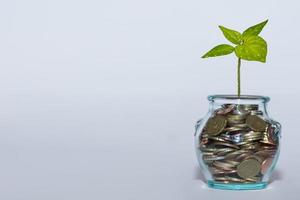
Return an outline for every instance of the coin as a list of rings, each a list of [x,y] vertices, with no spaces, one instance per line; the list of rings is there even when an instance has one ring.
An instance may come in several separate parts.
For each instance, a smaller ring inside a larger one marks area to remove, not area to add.
[[[243,140],[245,143],[255,142],[260,140],[263,138],[258,136],[253,137],[255,136],[251,137],[244,137]]]
[[[232,109],[236,108],[236,104],[223,104],[222,106],[223,108],[227,108],[231,107]]]
[[[221,107],[219,110],[218,109],[216,113],[222,115],[224,115],[232,111],[235,107],[235,105],[229,104],[228,105],[224,105],[222,109]]]
[[[233,177],[226,177],[229,181],[234,182],[244,182],[244,180],[242,179],[237,178]]]
[[[259,182],[261,179],[261,177],[252,177],[250,178],[246,178],[245,180],[252,182]]]
[[[222,182],[229,183],[229,182],[228,178],[224,177],[215,177],[214,180],[218,182]]]
[[[233,159],[237,157],[239,155],[245,153],[249,153],[250,151],[251,150],[240,149],[242,150],[237,150],[229,153],[226,155],[226,159]]]
[[[277,144],[272,142],[272,141],[266,138],[264,138],[264,139],[260,141],[260,142],[264,144],[268,145],[272,146],[270,145],[276,146]],[[264,148],[268,148],[266,145]]]
[[[205,156],[213,156],[214,154],[214,152],[202,152],[202,155]]]
[[[251,153],[247,152],[249,153],[244,153],[237,156],[236,159],[237,160],[239,161],[244,160],[251,156]]]
[[[249,159],[247,159],[241,162],[237,167],[237,173],[240,177],[245,179],[254,177],[254,176],[258,175],[261,170],[259,161],[253,158]]]
[[[215,142],[214,145],[217,146],[224,146],[232,148],[238,149],[240,148],[236,145],[230,143],[224,142]]]
[[[208,139],[215,140],[216,141],[225,142],[226,140],[220,137],[213,136],[209,136]]]
[[[263,112],[261,111],[252,110],[251,112],[250,110],[250,115],[263,115]]]
[[[229,170],[227,171],[221,170],[215,167],[212,167],[209,169],[212,174],[215,175],[217,175],[230,174],[238,172],[235,170]]]
[[[268,124],[262,119],[259,117],[255,115],[250,115],[246,118],[246,122],[251,129],[255,131],[265,131],[267,127]]]
[[[226,125],[227,121],[225,117],[218,115],[216,116],[215,116],[209,119],[206,125],[207,131],[208,134],[213,135],[217,135],[222,132]]]
[[[262,144],[261,149],[266,150],[276,150],[278,147],[276,143],[275,145],[273,144],[264,143],[260,141],[263,145]]]
[[[239,104],[238,106],[237,104],[237,109],[243,111],[255,111],[259,109],[259,106],[256,104]]]
[[[201,145],[200,148],[201,151],[208,152],[214,152],[218,149],[204,145]]]
[[[216,176],[214,177],[215,181],[221,182],[219,181],[225,182],[225,181],[238,183],[242,183],[247,182],[243,179],[239,179],[241,178],[234,177],[227,175],[228,176],[223,176],[219,177],[221,176]]]
[[[238,128],[242,128],[245,129],[249,126],[246,124],[235,124],[234,127]]]
[[[226,173],[224,171],[214,167],[210,167],[209,170],[213,175],[217,175],[224,174]]]
[[[247,114],[228,114],[227,117],[228,119],[237,120],[241,120],[246,118]]]
[[[260,144],[258,143],[246,143],[248,144],[243,144],[242,147],[244,149],[254,150],[260,147]]]
[[[234,170],[235,165],[234,165],[230,163],[218,161],[214,161],[213,164],[214,166],[220,169],[227,171]]]
[[[264,158],[272,156],[272,154],[275,154],[275,152],[271,150],[272,151],[266,150],[260,150],[256,152],[255,151],[254,155],[260,157]]]
[[[274,128],[271,126],[270,125],[267,129],[267,131],[265,133],[265,138],[266,136],[265,140],[268,140],[270,143],[275,144],[277,143],[278,139],[276,135],[275,133],[274,135]]]
[[[235,132],[245,130],[243,129],[245,128],[236,126],[232,125],[234,126],[226,127],[224,130],[224,131],[229,132]]]
[[[273,158],[267,158],[262,162],[261,167],[261,173],[264,174],[268,171],[271,166],[273,162]]]
[[[234,143],[235,144],[243,142],[243,134],[241,133],[234,133],[236,134],[232,134],[222,135],[222,137],[226,140],[228,140]]]
[[[222,148],[215,151],[215,153],[216,155],[221,156],[228,154],[230,152],[235,151],[235,149],[231,148]]]
[[[203,155],[203,160],[206,161],[215,161],[222,160],[226,157],[222,156],[210,155]]]
[[[238,124],[242,124],[246,118],[247,115],[245,114],[230,114],[226,115],[228,122],[233,124],[238,123]]]
[[[236,166],[241,162],[239,162],[232,160],[226,160],[226,163],[232,164],[232,165]]]
[[[246,133],[242,136],[247,137],[259,137],[257,136],[262,137],[265,135],[261,132],[254,131],[250,131]]]
[[[199,141],[201,141],[201,144],[207,144],[208,142],[208,138],[203,138]]]

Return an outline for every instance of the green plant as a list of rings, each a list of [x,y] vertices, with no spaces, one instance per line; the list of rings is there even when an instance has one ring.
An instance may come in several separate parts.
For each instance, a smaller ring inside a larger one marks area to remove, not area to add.
[[[241,63],[241,59],[251,61],[257,61],[265,63],[267,54],[267,43],[262,37],[258,36],[266,24],[267,24],[268,20],[265,21],[250,27],[243,32],[243,33],[227,28],[223,26],[219,26],[224,35],[226,39],[233,43],[235,46],[227,44],[221,44],[216,46],[201,57],[204,58],[221,56],[230,54],[234,52],[238,59],[237,72],[237,95],[240,96],[241,92],[241,77],[240,73]]]

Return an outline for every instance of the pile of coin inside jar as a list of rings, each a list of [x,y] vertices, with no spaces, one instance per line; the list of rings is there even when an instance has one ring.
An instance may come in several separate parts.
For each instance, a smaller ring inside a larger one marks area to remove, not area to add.
[[[212,175],[213,180],[217,182],[228,183],[252,183],[262,181],[263,176],[267,173],[271,166],[276,153],[279,147],[277,135],[273,133],[275,128],[267,121],[263,117],[263,113],[256,104],[225,104],[220,108],[215,110],[213,115],[208,120],[200,136],[200,142],[199,147],[202,154],[202,158]]]

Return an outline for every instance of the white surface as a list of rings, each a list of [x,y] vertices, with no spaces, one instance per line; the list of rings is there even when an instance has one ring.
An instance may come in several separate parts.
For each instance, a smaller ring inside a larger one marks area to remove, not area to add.
[[[36,200],[123,199],[127,200],[228,199],[297,199],[300,193],[299,154],[299,105],[300,97],[298,60],[299,54],[299,1],[176,1],[165,0],[143,1],[132,0],[98,1],[87,0],[83,1],[53,0],[49,1],[27,0],[1,1],[0,12],[0,66],[1,111],[0,120],[0,200]],[[267,18],[271,19],[262,34],[269,44],[269,56],[266,64],[251,62],[242,62],[242,93],[271,96],[270,115],[283,124],[282,151],[273,181],[268,189],[260,191],[237,192],[208,189],[201,179],[194,151],[193,141],[194,123],[206,114],[208,106],[207,94],[235,93],[235,56],[206,60],[200,59],[201,54],[218,43],[226,42],[218,29],[218,24],[240,30]]]

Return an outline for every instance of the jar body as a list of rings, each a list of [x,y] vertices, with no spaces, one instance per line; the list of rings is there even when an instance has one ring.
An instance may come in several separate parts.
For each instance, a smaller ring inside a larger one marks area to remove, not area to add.
[[[281,125],[268,116],[266,105],[269,100],[269,97],[255,96],[247,96],[221,95],[208,96],[210,103],[209,113],[196,123],[195,143],[197,159],[209,186],[213,188],[237,190],[252,189],[262,189],[267,186],[270,176],[277,162],[280,150]]]

